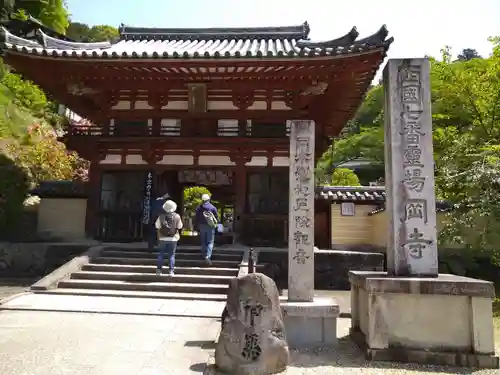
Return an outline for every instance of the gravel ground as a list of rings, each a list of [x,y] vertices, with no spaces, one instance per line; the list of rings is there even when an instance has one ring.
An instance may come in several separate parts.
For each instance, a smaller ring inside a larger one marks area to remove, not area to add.
[[[487,375],[500,375],[500,369],[486,370],[473,370],[466,368],[435,366],[382,362],[372,362],[366,361],[357,348],[347,336],[350,323],[350,319],[339,319],[339,345],[337,348],[328,350],[298,351],[291,351],[291,362],[289,368],[283,375],[307,375],[338,374],[350,374],[354,375],[359,373],[373,375],[430,374],[464,374]],[[500,333],[497,329],[497,355],[500,355]],[[497,327],[500,327],[497,320]]]

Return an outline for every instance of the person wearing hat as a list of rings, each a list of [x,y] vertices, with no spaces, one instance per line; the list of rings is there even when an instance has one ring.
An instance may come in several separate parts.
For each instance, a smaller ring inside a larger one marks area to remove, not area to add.
[[[159,252],[157,260],[157,269],[156,274],[161,275],[165,257],[167,255],[169,262],[169,275],[174,277],[175,255],[178,240],[180,237],[179,232],[183,227],[182,219],[179,214],[175,212],[177,208],[177,204],[171,200],[166,200],[162,207],[164,213],[160,213],[155,222],[155,228],[157,229],[159,246]]]
[[[215,229],[219,220],[218,217],[218,213],[216,208],[210,201],[210,196],[207,194],[203,194],[201,198],[202,202],[196,209],[195,214],[196,220],[200,234],[201,250],[203,256],[207,264],[211,266],[211,259],[213,250],[215,234]]]
[[[151,205],[150,214],[148,244],[148,250],[152,252],[158,243],[157,231],[155,227],[155,223],[159,215],[164,212],[163,207],[166,201],[171,199],[170,195],[167,193],[152,201]]]

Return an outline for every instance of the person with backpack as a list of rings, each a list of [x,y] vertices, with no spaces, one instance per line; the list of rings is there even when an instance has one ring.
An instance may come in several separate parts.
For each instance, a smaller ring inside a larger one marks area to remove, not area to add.
[[[157,230],[155,224],[157,219],[161,213],[164,213],[163,206],[167,200],[171,199],[170,195],[167,193],[157,198],[151,202],[150,211],[150,218],[148,228],[149,233],[148,234],[148,250],[152,252],[158,244],[158,237]]]
[[[213,250],[215,234],[215,229],[217,226],[219,221],[216,207],[210,203],[210,196],[207,194],[203,194],[201,198],[202,202],[196,209],[195,215],[198,228],[200,233],[201,251],[207,265],[211,265],[211,259]]]
[[[160,213],[155,223],[158,235],[159,247],[159,254],[157,260],[157,269],[156,274],[161,275],[165,257],[165,253],[169,259],[169,275],[174,276],[175,255],[177,244],[180,237],[179,232],[183,227],[182,219],[179,214],[175,212],[177,208],[177,204],[171,200],[167,200],[162,207],[164,212]]]

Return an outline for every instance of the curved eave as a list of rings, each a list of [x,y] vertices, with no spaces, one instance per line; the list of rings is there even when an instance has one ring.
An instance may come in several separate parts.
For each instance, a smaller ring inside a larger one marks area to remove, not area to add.
[[[169,45],[170,52],[165,51],[165,46],[159,46],[157,50],[152,50],[150,43],[147,51],[137,50],[142,46],[127,45],[125,40],[113,45],[102,43],[80,43],[58,40],[47,35],[40,31],[43,44],[30,40],[17,37],[3,29],[4,41],[2,47],[4,51],[45,57],[87,59],[122,60],[139,59],[143,60],[174,59],[181,60],[202,59],[297,59],[304,58],[311,59],[345,57],[353,55],[375,53],[379,51],[386,52],[394,38],[383,39],[384,33],[379,32],[371,36],[349,44],[349,40],[353,40],[358,32],[354,29],[344,36],[336,40],[335,45],[330,42],[321,46],[312,42],[291,40],[262,40],[257,48],[248,48],[241,50],[234,48],[219,51],[213,48],[207,48],[202,40],[198,48],[195,41],[189,51],[172,51]]]
[[[332,51],[325,53],[305,49],[298,53],[286,53],[279,52],[276,54],[269,53],[265,54],[260,52],[254,54],[250,52],[243,54],[238,53],[232,54],[228,53],[222,54],[216,53],[212,55],[206,53],[202,54],[196,52],[192,54],[186,53],[165,53],[151,52],[153,53],[141,52],[122,53],[94,50],[69,50],[51,49],[40,47],[34,47],[18,44],[3,43],[3,53],[13,53],[29,55],[35,57],[65,58],[69,59],[118,60],[139,60],[141,61],[150,60],[230,60],[237,59],[238,61],[253,60],[257,59],[282,60],[295,59],[293,60],[308,59],[316,59],[341,58],[367,54],[380,53],[386,53],[392,41],[392,38],[382,45],[372,46],[354,46],[351,48]]]
[[[74,42],[66,41],[52,37],[46,34],[42,30],[38,30],[38,34],[43,44],[43,49],[62,50],[62,51],[73,50],[77,51],[80,50],[97,50],[109,48],[111,47],[111,42],[82,43],[83,42]]]

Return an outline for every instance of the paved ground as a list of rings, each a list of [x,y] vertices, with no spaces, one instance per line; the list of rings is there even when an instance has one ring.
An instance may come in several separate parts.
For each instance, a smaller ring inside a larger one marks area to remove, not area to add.
[[[186,375],[202,373],[207,359],[220,325],[218,319],[135,315],[16,311],[1,311],[0,316],[0,375],[7,375],[156,375]]]
[[[224,306],[224,302],[204,301],[175,300],[136,298],[105,297],[66,295],[32,294],[26,294],[14,298],[4,303],[0,308],[0,310],[35,311],[62,312],[80,312],[110,314],[118,314],[152,316],[175,317],[190,317],[215,319],[220,318]]]
[[[0,312],[0,375],[164,375],[183,375],[202,374],[207,360],[214,350],[214,340],[217,336],[220,324],[218,320],[224,303],[152,299],[24,294],[4,303]],[[350,319],[339,319],[338,332],[341,344],[335,350],[291,351],[291,363],[285,375],[360,374],[376,375],[417,374],[455,374],[500,375],[500,370],[472,371],[468,369],[378,362],[372,363],[365,361],[356,347],[347,337]],[[338,299],[342,311],[349,311],[349,292],[317,292],[322,296],[332,296]],[[24,291],[24,286],[0,286],[0,295],[4,296],[13,292]]]

